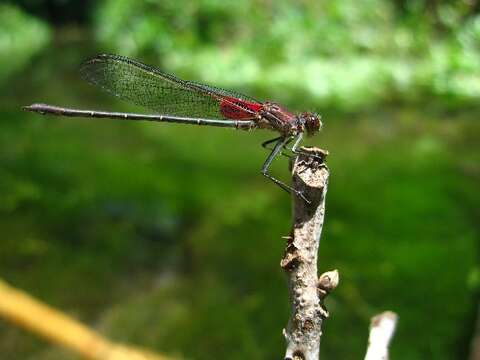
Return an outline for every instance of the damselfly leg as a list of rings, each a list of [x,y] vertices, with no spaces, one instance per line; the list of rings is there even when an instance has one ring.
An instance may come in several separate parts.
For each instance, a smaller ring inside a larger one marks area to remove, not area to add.
[[[284,138],[284,136],[280,136],[270,140],[268,140],[262,143],[262,147],[268,150],[273,150],[273,148],[268,145],[270,145],[277,142],[279,140]],[[283,148],[281,152],[281,156],[282,155],[289,158],[293,157],[291,155],[284,152],[283,150],[288,148],[285,146],[289,143],[287,143]],[[291,142],[291,139],[290,140]]]
[[[310,202],[303,194],[303,193],[295,189],[272,176],[269,172],[269,169],[273,161],[281,152],[284,148],[292,139],[291,137],[282,137],[273,140],[277,141],[275,146],[263,165],[262,168],[262,174],[281,188],[289,193],[293,193],[297,196],[303,199],[305,202],[310,203]]]
[[[320,161],[323,161],[325,156],[321,155],[315,154],[311,152],[301,150],[298,149],[298,145],[299,145],[303,137],[303,133],[299,133],[301,134],[298,134],[294,141],[293,145],[290,149],[294,154],[299,155],[304,155],[310,157],[312,157]]]

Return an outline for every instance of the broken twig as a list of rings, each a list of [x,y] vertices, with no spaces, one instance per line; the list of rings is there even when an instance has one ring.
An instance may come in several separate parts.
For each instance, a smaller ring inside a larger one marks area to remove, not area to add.
[[[324,162],[327,152],[316,148],[302,148],[302,152],[294,159],[293,170],[293,188],[301,192],[309,202],[307,202],[298,196],[294,196],[293,225],[291,233],[288,237],[286,251],[281,263],[282,268],[287,272],[292,310],[287,327],[284,331],[287,344],[285,360],[317,360],[319,356],[321,330],[323,320],[328,317],[328,312],[324,306],[323,302],[326,296],[338,285],[339,275],[337,270],[329,271],[318,277],[317,266],[317,256],[324,219],[325,209],[325,200],[329,175],[329,171]]]

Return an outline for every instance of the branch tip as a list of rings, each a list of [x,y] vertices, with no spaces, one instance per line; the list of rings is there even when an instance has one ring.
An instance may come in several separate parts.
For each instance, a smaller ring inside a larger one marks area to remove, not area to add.
[[[371,318],[370,330],[367,353],[366,352],[365,360],[387,360],[389,355],[389,347],[392,337],[393,337],[398,319],[398,315],[391,311],[386,311]]]

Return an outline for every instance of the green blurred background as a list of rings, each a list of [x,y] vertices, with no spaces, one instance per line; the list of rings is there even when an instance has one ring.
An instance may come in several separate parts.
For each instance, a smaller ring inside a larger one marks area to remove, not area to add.
[[[81,81],[77,73],[79,62],[104,51],[130,56],[186,78],[244,92],[258,98],[278,101],[295,110],[315,110],[323,116],[325,129],[308,143],[328,149],[331,173],[326,222],[320,250],[320,271],[339,268],[342,283],[327,302],[332,317],[324,324],[322,359],[359,359],[365,352],[370,316],[385,309],[396,310],[401,319],[391,350],[395,359],[467,359],[474,331],[480,281],[479,255],[480,105],[480,1],[429,0],[253,1],[104,0],[98,1],[28,0],[0,3],[0,277],[100,330],[112,339],[194,359],[279,359],[285,350],[281,330],[289,317],[286,281],[279,264],[290,225],[290,198],[260,175],[259,169],[267,153],[258,145],[273,134],[143,123],[45,118],[21,111],[21,105],[39,102],[107,110],[139,111],[134,107],[109,97]],[[74,359],[78,358],[0,320],[0,351],[2,359]],[[276,162],[274,172],[287,179],[287,163],[285,159]]]

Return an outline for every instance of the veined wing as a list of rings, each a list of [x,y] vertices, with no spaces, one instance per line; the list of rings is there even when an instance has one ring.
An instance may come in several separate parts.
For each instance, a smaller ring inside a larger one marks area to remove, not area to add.
[[[117,97],[147,108],[159,113],[171,115],[199,117],[218,119],[234,119],[245,120],[255,118],[256,113],[261,107],[261,103],[254,99],[238,93],[190,81],[186,81],[178,78],[173,75],[165,73],[156,68],[141,63],[119,55],[100,55],[87,61],[81,66],[80,71],[83,78]]]

